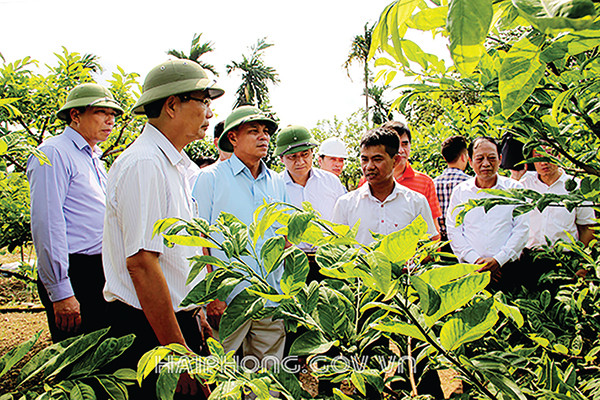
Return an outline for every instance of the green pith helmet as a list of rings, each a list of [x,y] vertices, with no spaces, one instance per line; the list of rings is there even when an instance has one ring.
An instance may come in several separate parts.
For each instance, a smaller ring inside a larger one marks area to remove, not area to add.
[[[292,154],[304,151],[318,146],[318,144],[312,137],[308,129],[302,126],[294,125],[285,128],[280,131],[277,137],[276,144],[276,148],[274,154],[276,156],[282,156],[288,154]]]
[[[223,132],[219,138],[218,145],[221,150],[227,152],[233,152],[233,147],[228,137],[227,133],[245,123],[255,121],[263,122],[267,127],[271,136],[276,132],[278,126],[276,122],[270,118],[259,109],[252,106],[241,106],[236,109],[226,118]]]
[[[133,111],[134,114],[145,114],[144,106],[149,104],[157,100],[164,99],[170,96],[197,91],[207,91],[210,98],[214,99],[224,95],[224,90],[215,86],[215,81],[209,79],[205,71],[195,62],[188,60],[183,60],[177,59],[164,62],[153,68],[147,75],[144,81],[142,94],[134,106]]]
[[[113,109],[117,112],[117,115],[121,115],[124,111],[115,100],[110,90],[96,83],[85,83],[77,86],[71,90],[67,97],[66,102],[60,110],[56,114],[58,118],[64,121],[68,121],[69,110],[73,108],[92,106],[99,107],[105,107]]]

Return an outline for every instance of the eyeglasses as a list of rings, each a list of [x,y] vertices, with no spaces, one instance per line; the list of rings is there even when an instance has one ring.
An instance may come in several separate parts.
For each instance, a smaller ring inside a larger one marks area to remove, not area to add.
[[[200,102],[206,106],[206,107],[210,107],[211,103],[211,99],[209,98],[197,98],[189,96],[190,97],[186,97],[186,100],[192,100]]]

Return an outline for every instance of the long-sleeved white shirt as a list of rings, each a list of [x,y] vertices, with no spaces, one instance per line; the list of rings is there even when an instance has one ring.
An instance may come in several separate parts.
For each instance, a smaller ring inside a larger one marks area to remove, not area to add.
[[[515,205],[503,205],[495,206],[486,213],[483,207],[477,207],[466,214],[463,222],[460,226],[456,226],[456,217],[461,209],[455,208],[471,199],[491,198],[496,196],[482,192],[475,184],[475,178],[471,178],[455,187],[451,197],[446,217],[448,235],[453,252],[461,262],[473,263],[480,257],[492,257],[501,265],[518,259],[527,242],[529,229],[529,216],[521,215],[516,218],[512,216]],[[519,182],[498,175],[497,183],[492,189],[506,189],[524,188]]]

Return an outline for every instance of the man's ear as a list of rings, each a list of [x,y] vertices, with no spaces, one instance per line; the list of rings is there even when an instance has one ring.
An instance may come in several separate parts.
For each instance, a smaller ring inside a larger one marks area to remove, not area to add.
[[[69,115],[72,123],[74,123],[77,125],[79,124],[80,120],[80,115],[81,115],[80,111],[75,108],[71,108],[69,111]]]
[[[400,162],[401,158],[399,154],[395,154],[397,155],[394,155],[393,160],[394,164],[393,165],[394,169]]]
[[[235,144],[237,143],[237,134],[236,136],[237,130],[235,129],[233,129],[226,133],[229,140],[234,148],[235,148]]]
[[[177,107],[180,103],[180,99],[176,96],[169,96],[165,102],[163,106],[162,111],[171,118],[174,119],[177,111]]]

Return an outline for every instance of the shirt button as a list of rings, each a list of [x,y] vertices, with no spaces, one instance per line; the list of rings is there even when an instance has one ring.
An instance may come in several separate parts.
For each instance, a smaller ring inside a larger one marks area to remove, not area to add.
[[[384,220],[381,220],[381,223],[384,223]]]

